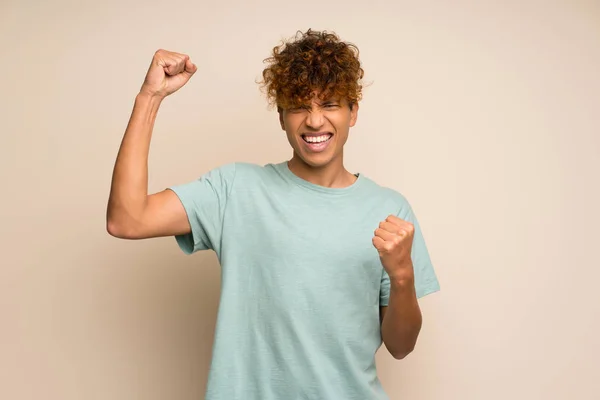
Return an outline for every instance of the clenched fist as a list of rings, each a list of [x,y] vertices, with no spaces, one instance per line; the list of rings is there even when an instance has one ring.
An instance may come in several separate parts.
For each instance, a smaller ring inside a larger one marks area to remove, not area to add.
[[[157,96],[161,99],[175,92],[185,85],[197,70],[196,65],[192,63],[188,55],[168,51],[160,49],[155,53],[140,92],[153,96]]]
[[[389,215],[386,219],[379,224],[379,228],[375,230],[372,242],[375,247],[378,251],[382,264],[389,276],[391,280],[397,280],[414,279],[414,272],[411,257],[411,253],[414,234],[414,225],[393,215]]]

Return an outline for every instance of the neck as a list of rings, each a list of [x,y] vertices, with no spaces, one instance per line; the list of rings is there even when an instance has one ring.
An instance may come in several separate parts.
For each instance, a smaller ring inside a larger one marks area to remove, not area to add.
[[[357,177],[346,170],[343,164],[343,158],[341,155],[326,165],[319,167],[314,167],[308,164],[295,154],[288,163],[289,170],[299,177],[311,183],[321,186],[332,188],[343,188],[351,185],[356,181]]]

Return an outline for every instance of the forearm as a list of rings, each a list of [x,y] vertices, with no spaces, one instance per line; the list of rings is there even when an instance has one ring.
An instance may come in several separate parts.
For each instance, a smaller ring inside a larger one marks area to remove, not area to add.
[[[382,322],[382,337],[388,351],[397,359],[401,359],[405,357],[414,349],[422,324],[422,317],[416,294],[414,283],[414,277],[404,277],[401,279],[390,278],[390,294],[389,303]]]
[[[107,222],[109,231],[116,231],[125,221],[129,223],[139,217],[144,208],[148,193],[148,158],[151,138],[154,125],[161,102],[160,98],[142,94],[138,94],[135,100],[133,110],[118,153],[113,172],[111,187],[107,210]]]

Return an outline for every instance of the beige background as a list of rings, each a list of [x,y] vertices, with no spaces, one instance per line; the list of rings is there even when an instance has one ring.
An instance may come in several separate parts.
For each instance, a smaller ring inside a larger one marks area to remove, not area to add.
[[[204,391],[219,292],[219,268],[213,252],[184,256],[171,238],[132,242],[112,238],[105,232],[105,210],[113,162],[137,92],[154,51],[161,48],[188,53],[200,68],[191,83],[166,101],[159,114],[151,151],[151,191],[195,179],[208,169],[234,160],[261,163],[285,160],[291,155],[284,135],[256,85],[265,58],[280,39],[309,27],[333,30],[359,46],[369,85],[346,150],[347,166],[406,194],[419,217],[442,285],[442,292],[423,298],[424,326],[416,351],[403,361],[394,361],[384,349],[377,355],[381,378],[392,399],[504,399],[600,399],[599,245],[600,201],[600,4],[594,1],[486,2],[311,1],[250,3],[223,1],[104,1],[2,1],[0,10],[2,174],[0,301],[0,399],[201,399]]]

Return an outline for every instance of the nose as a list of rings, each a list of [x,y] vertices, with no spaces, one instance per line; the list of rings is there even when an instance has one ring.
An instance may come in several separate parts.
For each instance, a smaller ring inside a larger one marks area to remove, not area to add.
[[[308,113],[308,116],[306,122],[307,126],[313,129],[317,129],[318,130],[324,123],[324,115],[322,111],[318,109],[313,109],[312,111]]]

